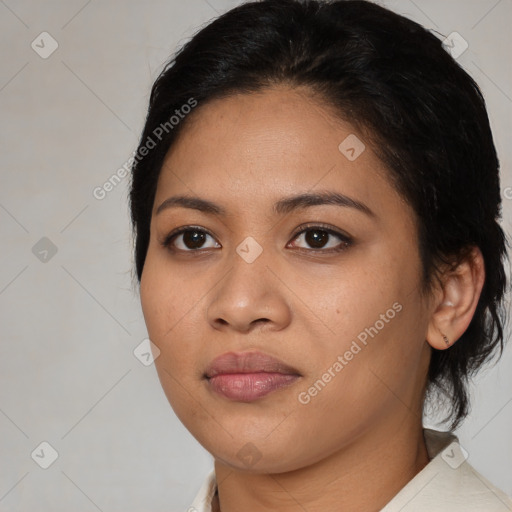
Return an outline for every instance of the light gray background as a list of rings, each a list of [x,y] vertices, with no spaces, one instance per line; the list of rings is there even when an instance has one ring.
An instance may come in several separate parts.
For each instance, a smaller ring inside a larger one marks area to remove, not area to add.
[[[0,511],[178,511],[187,509],[212,464],[212,459],[175,417],[160,387],[154,366],[144,366],[132,353],[147,335],[131,273],[133,260],[127,201],[128,177],[102,200],[93,198],[93,189],[107,181],[135,150],[144,119],[151,84],[172,52],[210,19],[241,2],[222,0],[153,1],[85,0],[56,1],[4,0],[0,2],[0,40],[2,56],[0,71],[1,138],[0,235],[1,386],[0,391]],[[388,0],[383,4],[445,35],[457,30],[469,43],[469,48],[458,60],[480,84],[486,98],[502,167],[505,230],[510,234],[512,214],[511,131],[512,94],[510,57],[512,0]],[[500,363],[480,375],[473,390],[473,414],[457,433],[472,465],[508,494],[512,494],[512,352],[509,347]],[[56,449],[60,457],[46,470],[39,467],[30,454],[45,440]],[[51,56],[44,60],[30,46],[42,31],[48,31],[60,46]],[[43,237],[48,237],[58,250],[43,263],[31,249]]]

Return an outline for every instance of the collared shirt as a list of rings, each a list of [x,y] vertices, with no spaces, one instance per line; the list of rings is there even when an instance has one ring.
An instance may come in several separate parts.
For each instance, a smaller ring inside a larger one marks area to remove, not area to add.
[[[457,437],[452,433],[423,428],[424,436],[430,462],[405,485],[381,510],[381,512],[503,512],[512,511],[512,499],[474,469],[467,461],[467,454],[461,447]],[[212,500],[217,488],[214,468],[207,476],[193,502],[186,512],[212,512]]]

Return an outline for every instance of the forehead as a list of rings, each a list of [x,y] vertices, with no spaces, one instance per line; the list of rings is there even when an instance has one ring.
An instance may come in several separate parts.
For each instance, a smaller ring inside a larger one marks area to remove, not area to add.
[[[384,164],[378,159],[361,133],[349,122],[340,118],[323,103],[306,91],[282,86],[251,94],[239,94],[199,105],[187,120],[183,130],[166,156],[160,175],[155,202],[155,209],[169,194],[186,194],[203,197],[225,204],[227,209],[235,210],[250,205],[269,205],[279,198],[294,193],[331,189],[378,207],[391,200],[398,201],[397,194],[391,184]]]

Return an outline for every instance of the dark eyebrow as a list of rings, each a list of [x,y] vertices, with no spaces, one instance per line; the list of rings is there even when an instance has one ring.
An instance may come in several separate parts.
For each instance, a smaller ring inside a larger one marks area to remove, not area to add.
[[[282,199],[275,203],[274,210],[277,214],[285,214],[296,209],[302,209],[313,206],[320,205],[332,205],[353,208],[362,212],[371,217],[376,217],[375,213],[367,206],[363,203],[342,194],[330,191],[321,191],[316,193],[306,193]]]
[[[307,208],[312,206],[321,205],[334,205],[345,207],[353,208],[362,212],[371,217],[376,217],[375,213],[367,206],[363,203],[342,194],[330,191],[323,191],[315,193],[306,193],[284,198],[278,201],[274,205],[274,213],[284,215],[294,210]],[[166,209],[174,207],[180,207],[194,209],[206,213],[215,215],[226,216],[227,212],[224,208],[211,201],[191,196],[174,196],[168,198],[159,205],[156,211],[156,215]]]

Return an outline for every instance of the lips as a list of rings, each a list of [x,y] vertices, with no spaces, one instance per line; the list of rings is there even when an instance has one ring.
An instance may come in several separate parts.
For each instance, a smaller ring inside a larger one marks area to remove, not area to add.
[[[210,378],[222,374],[264,373],[277,373],[285,375],[295,375],[300,376],[298,370],[271,356],[258,352],[250,352],[240,353],[230,352],[221,355],[213,360],[208,366],[205,372],[205,377]]]
[[[231,352],[222,355],[213,360],[207,368],[205,374],[209,387],[214,393],[228,399],[241,402],[250,402],[263,397],[270,393],[288,387],[301,377],[300,373],[294,368],[277,359],[260,352],[235,353]]]

